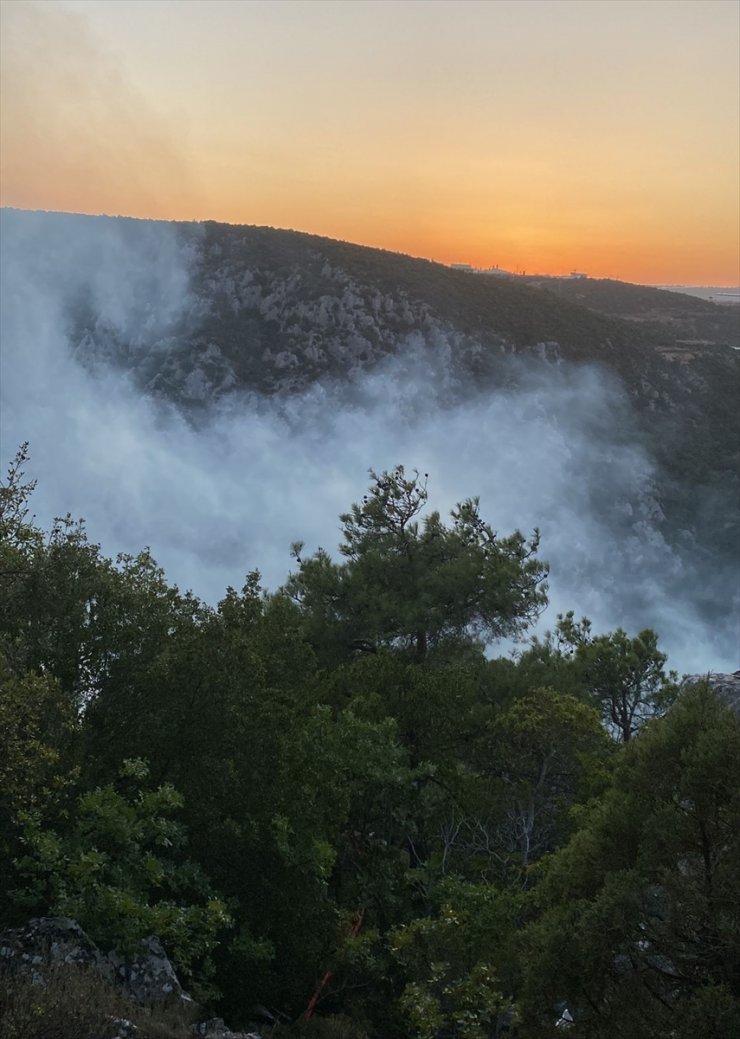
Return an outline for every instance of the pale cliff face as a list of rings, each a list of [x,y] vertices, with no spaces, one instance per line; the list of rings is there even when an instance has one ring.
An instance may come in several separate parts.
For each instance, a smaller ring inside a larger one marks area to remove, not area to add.
[[[706,683],[719,694],[722,698],[740,716],[740,669],[732,673],[716,673],[710,672],[703,675],[687,675],[684,680],[685,686]]]

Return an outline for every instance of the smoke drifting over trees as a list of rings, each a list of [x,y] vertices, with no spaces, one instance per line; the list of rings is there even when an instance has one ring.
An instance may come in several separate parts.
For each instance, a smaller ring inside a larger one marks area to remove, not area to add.
[[[461,374],[452,343],[405,333],[394,352],[345,378],[334,374],[288,394],[265,395],[236,388],[201,399],[197,414],[188,413],[168,399],[160,379],[158,397],[143,393],[134,376],[143,367],[177,365],[177,338],[206,319],[208,302],[192,288],[201,231],[192,226],[186,236],[174,225],[29,216],[4,212],[2,242],[2,445],[8,458],[22,440],[31,443],[31,475],[39,479],[34,506],[42,524],[65,511],[86,518],[92,535],[110,553],[150,547],[170,578],[215,603],[227,584],[239,585],[248,569],[258,568],[271,589],[283,583],[290,567],[289,546],[296,540],[333,550],[340,536],[336,517],[364,486],[368,469],[390,468],[400,461],[427,473],[442,516],[457,501],[478,494],[482,511],[500,531],[541,529],[540,556],[550,562],[550,609],[541,624],[552,627],[557,610],[588,614],[597,629],[654,627],[673,666],[685,671],[730,670],[737,665],[732,601],[734,576],[686,537],[668,539],[656,487],[657,469],[620,382],[599,366],[506,358],[497,385],[481,387]],[[95,327],[80,335],[81,312],[95,315]],[[113,364],[104,344],[114,341],[119,352]]]
[[[693,428],[676,406],[677,372],[661,397],[659,356],[643,367],[631,329],[513,284],[496,293],[439,268],[430,280],[453,301],[443,314],[406,283],[378,285],[386,266],[426,284],[428,269],[336,244],[351,272],[298,237],[260,230],[254,237],[273,256],[239,268],[220,248],[237,230],[4,213],[2,233],[2,438],[10,459],[25,440],[0,487],[0,929],[5,950],[24,948],[28,918],[71,918],[117,969],[83,997],[91,977],[70,962],[48,971],[43,950],[1,958],[0,1031],[12,1039],[97,1036],[119,1015],[115,977],[132,974],[143,940],[156,933],[204,1021],[218,1015],[252,1035],[258,1007],[264,1039],[330,1035],[366,1039],[484,1039],[554,1035],[564,1021],[578,1034],[663,1039],[737,1035],[740,1003],[737,905],[740,735],[736,678],[679,682],[670,670],[734,668],[727,550],[708,535],[733,518],[724,498],[708,532],[700,527],[708,488],[721,491],[729,448],[711,460],[703,443],[693,462],[666,469],[660,424],[645,424],[645,405],[664,403],[680,449]],[[696,415],[717,380],[713,351],[680,371]],[[162,1034],[158,1008],[124,1007],[144,1039]],[[583,358],[593,333],[594,357],[611,356],[624,381],[601,366],[565,360],[574,340]],[[502,323],[479,334],[454,313],[485,325],[476,298]],[[192,1021],[168,1019],[167,1035],[192,1037]],[[540,338],[550,319],[560,328],[558,341]],[[702,484],[689,482],[702,459],[709,469]],[[670,474],[687,475],[671,499]]]

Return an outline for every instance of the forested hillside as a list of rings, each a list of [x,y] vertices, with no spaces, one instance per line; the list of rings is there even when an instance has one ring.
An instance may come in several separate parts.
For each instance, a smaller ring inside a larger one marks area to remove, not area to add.
[[[529,284],[526,279],[474,275],[418,259],[290,231],[210,223],[186,224],[4,210],[1,215],[2,332],[0,429],[5,446],[31,440],[44,524],[59,511],[88,516],[108,554],[150,544],[171,578],[215,604],[225,585],[258,566],[274,588],[285,580],[290,542],[302,537],[313,549],[336,538],[336,516],[357,491],[353,474],[406,458],[433,476],[444,509],[475,492],[505,527],[540,525],[547,542],[553,609],[587,613],[603,629],[654,627],[683,670],[735,667],[739,544],[740,356],[732,309],[654,289],[586,279]]]
[[[740,1030],[740,721],[706,682],[680,687],[652,631],[595,633],[588,621],[565,613],[549,636],[525,641],[516,657],[490,658],[484,651],[495,637],[525,633],[547,602],[547,567],[537,531],[499,531],[474,498],[460,502],[448,517],[432,510],[433,482],[401,466],[371,475],[367,492],[342,515],[339,550],[308,552],[296,542],[292,573],[282,589],[264,590],[255,571],[213,607],[170,584],[147,551],[109,559],[69,516],[43,532],[33,519],[25,449],[20,450],[0,491],[0,925],[9,928],[41,915],[72,916],[100,946],[128,957],[145,936],[157,934],[201,1008],[244,1028],[262,1016],[262,1035],[364,1039],[532,1039],[560,1035],[646,1039],[729,1039]],[[5,1039],[94,1039],[99,1022],[92,1011],[88,1024],[42,985],[28,988],[33,1015],[9,1010],[16,979],[5,968],[0,980],[0,1031]],[[139,1019],[139,1039],[189,1034],[153,1019]]]
[[[736,397],[740,384],[740,324],[737,310],[654,288],[601,280],[571,280],[476,276],[427,261],[293,231],[213,223],[181,224],[5,210],[2,223],[10,258],[30,248],[43,251],[48,290],[69,266],[88,264],[90,243],[96,243],[96,268],[68,300],[64,316],[74,358],[96,371],[106,364],[128,372],[144,392],[174,403],[194,419],[217,402],[247,392],[289,395],[326,380],[355,381],[387,360],[417,349],[433,368],[441,350],[453,373],[444,392],[453,399],[517,382],[522,372],[509,364],[512,355],[523,359],[525,370],[564,362],[597,364],[618,377],[633,405],[647,443],[663,468],[661,492],[672,529],[692,527],[700,537],[711,523],[706,544],[721,540],[726,548],[736,534],[740,429]],[[714,503],[695,523],[703,494]],[[144,273],[154,257],[158,265],[153,285]],[[103,282],[116,273],[121,295]]]
[[[525,283],[602,314],[651,326],[663,343],[662,349],[666,352],[685,350],[685,355],[723,345],[737,348],[740,334],[740,309],[728,292],[725,304],[675,291],[605,279],[581,277],[547,278],[528,276],[520,279]]]

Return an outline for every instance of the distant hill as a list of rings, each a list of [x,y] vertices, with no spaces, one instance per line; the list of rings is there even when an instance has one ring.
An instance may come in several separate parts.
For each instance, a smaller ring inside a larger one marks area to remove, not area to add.
[[[702,286],[680,285],[658,285],[657,288],[695,297],[724,305],[740,305],[740,285],[729,286]]]
[[[656,334],[664,339],[665,346],[670,349],[678,341],[700,341],[705,345],[740,345],[740,309],[731,305],[721,305],[693,294],[638,285],[608,279],[527,277],[520,280],[566,300],[576,303],[603,314],[654,326]]]
[[[188,298],[175,327],[144,321],[130,336],[81,294],[70,316],[70,338],[79,361],[87,365],[111,364],[126,370],[146,393],[171,401],[194,418],[215,401],[242,391],[281,395],[295,393],[318,379],[353,380],[387,358],[411,349],[448,352],[451,366],[460,373],[459,394],[517,379],[510,357],[541,368],[565,362],[597,364],[615,374],[624,385],[649,446],[662,467],[661,499],[674,530],[691,529],[714,548],[732,554],[738,546],[737,494],[740,451],[738,324],[734,309],[659,289],[603,280],[482,277],[423,260],[292,231],[211,223],[168,225],[189,272]],[[4,211],[3,220],[21,228],[43,248],[45,235],[79,233],[93,221],[104,221],[132,250],[149,248],[152,221]]]

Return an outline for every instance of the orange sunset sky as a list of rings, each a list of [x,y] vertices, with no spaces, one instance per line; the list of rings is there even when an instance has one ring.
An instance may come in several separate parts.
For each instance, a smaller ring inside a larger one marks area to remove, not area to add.
[[[300,0],[2,0],[2,109],[0,113],[1,200],[4,206],[176,219],[210,219],[297,229],[439,260],[546,273],[580,271],[644,283],[734,285],[739,282],[739,10],[734,0]]]

